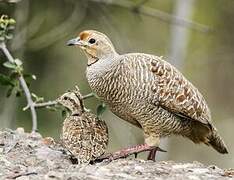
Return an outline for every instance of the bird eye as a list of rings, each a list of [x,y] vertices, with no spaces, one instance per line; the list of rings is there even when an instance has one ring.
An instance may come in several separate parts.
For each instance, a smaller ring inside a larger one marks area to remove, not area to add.
[[[90,44],[93,44],[97,41],[95,39],[91,38],[89,41]]]
[[[67,100],[68,98],[66,96],[62,99]]]

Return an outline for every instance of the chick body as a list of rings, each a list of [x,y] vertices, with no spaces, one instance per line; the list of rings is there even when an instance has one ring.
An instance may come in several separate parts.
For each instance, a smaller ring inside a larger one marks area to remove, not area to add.
[[[108,129],[106,123],[95,115],[93,113],[85,111],[81,94],[77,89],[76,91],[68,92],[62,95],[58,100],[59,104],[60,103],[71,111],[70,115],[67,116],[63,123],[61,139],[65,147],[71,152],[73,156],[77,159],[78,163],[88,163],[95,160],[103,154],[104,154],[107,147],[108,141]]]

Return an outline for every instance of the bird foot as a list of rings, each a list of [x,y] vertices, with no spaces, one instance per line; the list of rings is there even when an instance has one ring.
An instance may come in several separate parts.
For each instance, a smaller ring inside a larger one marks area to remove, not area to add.
[[[148,160],[150,160],[155,161],[157,149],[157,147],[153,149],[149,152],[147,159]]]
[[[151,146],[149,146],[146,144],[141,144],[139,145],[138,145],[126,148],[116,152],[112,153],[111,161],[112,160],[113,160],[121,158],[125,158],[131,155],[135,155],[135,157],[136,157],[138,153],[146,151],[150,151],[155,148]]]
[[[140,144],[142,145],[138,145],[130,147],[117,151],[113,153],[109,153],[105,154],[98,158],[98,161],[108,159],[110,161],[122,158],[126,158],[127,157],[134,154],[136,158],[136,155],[141,152],[148,151],[149,151],[155,148],[156,147],[149,146],[146,144]]]
[[[150,160],[155,161],[156,156],[156,152],[158,151],[163,152],[167,152],[167,151],[160,148],[160,147],[156,147],[152,149],[152,151],[151,149],[147,158],[147,160]]]
[[[118,159],[125,158],[131,155],[134,155],[135,157],[136,158],[139,152],[140,153],[146,151],[150,151],[149,155],[147,159],[155,161],[156,150],[157,151],[166,152],[168,152],[158,147],[148,146],[150,145],[145,144],[141,144],[139,145],[138,145],[122,149],[122,150],[117,151],[113,153],[107,153],[101,156],[94,161],[96,162],[100,162],[105,160],[110,161],[112,161]]]

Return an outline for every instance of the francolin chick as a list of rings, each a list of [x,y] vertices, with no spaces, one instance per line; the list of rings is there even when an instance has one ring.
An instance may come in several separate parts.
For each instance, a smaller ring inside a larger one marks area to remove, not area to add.
[[[73,156],[77,159],[78,163],[88,163],[93,161],[104,153],[107,147],[108,141],[108,129],[106,123],[100,119],[95,115],[91,113],[86,111],[84,108],[83,100],[78,88],[77,90],[72,92],[67,92],[57,99],[57,102],[64,106],[70,111],[70,115],[64,120],[62,131],[61,139],[64,146],[71,152]]]
[[[204,143],[209,146],[211,146],[220,153],[228,153],[224,142],[217,132],[212,122],[210,111],[204,98],[195,86],[190,82],[173,66],[167,62],[162,57],[141,53],[132,53],[120,55],[115,50],[113,45],[107,36],[102,33],[92,30],[88,30],[80,33],[78,37],[67,42],[68,46],[75,45],[81,48],[84,52],[88,59],[86,76],[92,89],[109,107],[112,112],[121,118],[141,128],[144,132],[145,144],[141,145],[135,146],[135,152],[139,152],[143,150],[151,150],[148,159],[154,160],[156,151],[159,148],[160,138],[168,136],[172,134],[181,135],[190,139],[195,143]],[[125,156],[129,149],[125,149],[122,153]]]

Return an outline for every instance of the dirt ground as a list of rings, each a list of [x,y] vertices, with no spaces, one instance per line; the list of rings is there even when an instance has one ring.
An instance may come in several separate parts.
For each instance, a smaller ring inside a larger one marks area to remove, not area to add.
[[[169,161],[167,162],[155,162],[136,159],[122,159],[109,162],[105,162],[97,163],[93,165],[83,164],[82,165],[72,164],[69,157],[64,149],[60,145],[55,143],[49,138],[44,138],[38,133],[25,133],[22,127],[15,130],[7,129],[0,131],[0,179],[39,179],[63,179],[67,180],[84,179],[98,179],[102,180],[109,179],[165,179],[172,180],[176,179],[179,180],[183,179],[190,180],[211,179],[209,180],[220,179],[234,179],[234,169],[224,170],[214,166],[206,166],[198,162],[186,163],[177,163]]]

